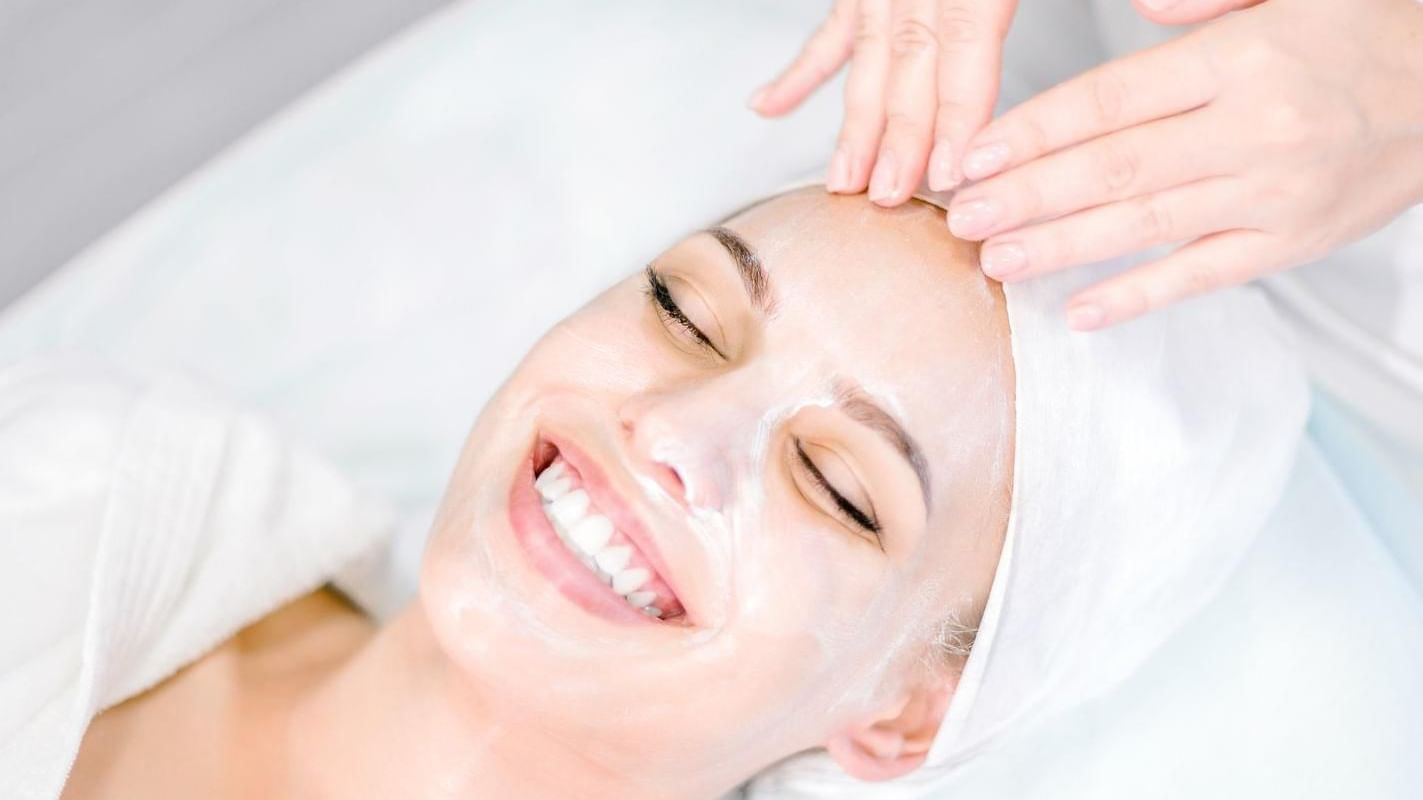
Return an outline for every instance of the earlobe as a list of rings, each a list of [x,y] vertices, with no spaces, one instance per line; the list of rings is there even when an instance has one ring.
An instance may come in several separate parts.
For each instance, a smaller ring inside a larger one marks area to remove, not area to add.
[[[866,781],[880,781],[893,779],[910,773],[922,764],[928,752],[910,753],[903,751],[904,740],[898,736],[894,742],[883,742],[877,747],[869,743],[862,735],[846,732],[831,739],[826,746],[827,751],[849,776]]]
[[[934,685],[915,689],[891,707],[863,721],[849,725],[826,742],[826,749],[846,773],[860,780],[873,781],[890,780],[910,773],[923,764],[943,721],[956,681],[944,680]]]

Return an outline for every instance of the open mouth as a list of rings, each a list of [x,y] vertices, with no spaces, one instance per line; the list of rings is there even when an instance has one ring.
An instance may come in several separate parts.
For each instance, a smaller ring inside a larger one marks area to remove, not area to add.
[[[538,537],[543,545],[535,555],[535,563],[572,601],[600,615],[622,619],[688,625],[685,609],[664,576],[660,558],[645,528],[591,460],[569,443],[542,438],[536,443],[529,462],[531,467],[517,482],[516,495],[522,494],[523,513],[515,519],[526,529],[525,538]]]

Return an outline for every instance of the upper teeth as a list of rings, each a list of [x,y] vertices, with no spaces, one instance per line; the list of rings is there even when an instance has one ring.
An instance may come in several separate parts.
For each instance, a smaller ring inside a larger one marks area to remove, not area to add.
[[[639,591],[651,577],[648,569],[628,568],[633,552],[627,545],[609,545],[615,530],[609,519],[593,510],[587,491],[573,488],[573,478],[568,473],[563,460],[559,457],[535,479],[535,486],[544,502],[543,510],[562,541],[581,561],[634,607],[651,616],[660,617],[663,611],[652,604],[657,597],[654,591]]]

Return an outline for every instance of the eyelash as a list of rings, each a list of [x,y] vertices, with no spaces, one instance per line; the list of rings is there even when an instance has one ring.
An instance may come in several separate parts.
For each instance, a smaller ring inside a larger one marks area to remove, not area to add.
[[[803,449],[801,442],[797,439],[795,446],[797,456],[809,474],[811,479],[829,498],[845,520],[874,535],[878,546],[884,550],[880,523],[862,511],[832,487]]]
[[[724,358],[719,349],[685,314],[676,303],[661,275],[650,265],[645,268],[646,285],[644,291],[661,318],[679,326],[702,347]],[[800,442],[796,440],[795,449],[798,457],[813,482],[830,500],[843,520],[874,535],[877,544],[883,551],[883,544],[880,524],[849,501],[832,486],[805,452]]]
[[[646,284],[644,292],[653,304],[660,317],[679,326],[689,335],[694,338],[699,346],[714,353],[719,357],[726,358],[712,341],[690,320],[676,303],[662,277],[650,264],[645,269]]]

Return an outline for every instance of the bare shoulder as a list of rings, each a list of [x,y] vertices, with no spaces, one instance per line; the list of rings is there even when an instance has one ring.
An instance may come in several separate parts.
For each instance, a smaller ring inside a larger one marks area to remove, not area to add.
[[[218,647],[148,691],[103,712],[88,727],[63,795],[66,800],[118,796],[242,796],[242,754],[253,751],[253,742],[269,741],[286,705],[314,681],[361,646],[374,631],[374,624],[333,590],[323,589],[302,596],[246,627]]]

